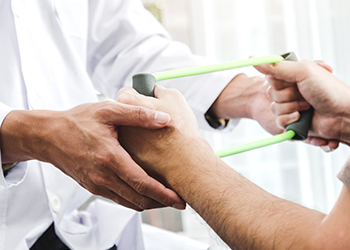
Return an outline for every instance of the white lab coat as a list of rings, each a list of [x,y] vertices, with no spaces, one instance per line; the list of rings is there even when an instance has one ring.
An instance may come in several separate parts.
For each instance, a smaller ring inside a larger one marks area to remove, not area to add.
[[[152,72],[205,64],[204,59],[192,55],[186,46],[171,40],[168,34],[144,8],[139,0],[0,0],[0,91],[0,124],[9,112],[14,109],[42,109],[65,110],[82,103],[97,101],[95,89],[114,100],[119,89],[124,86],[131,86],[131,78],[134,73],[145,72]],[[19,163],[5,179],[0,169],[0,249],[13,250],[29,249],[54,220],[58,236],[71,248],[89,250],[107,249],[118,243],[118,250],[143,250],[144,246],[140,229],[140,219],[137,213],[117,205],[99,199],[84,212],[76,210],[92,195],[73,180],[48,163],[30,161]],[[181,91],[194,111],[201,126],[209,128],[203,115],[226,85],[235,74],[231,73],[215,73],[208,76],[191,77],[186,79],[163,83],[169,87],[175,87]]]

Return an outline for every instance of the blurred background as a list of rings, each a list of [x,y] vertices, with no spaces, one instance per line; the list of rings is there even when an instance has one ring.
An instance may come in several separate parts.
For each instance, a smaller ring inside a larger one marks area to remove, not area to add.
[[[350,22],[350,1],[344,0],[192,0],[143,0],[145,7],[154,14],[169,32],[174,39],[187,44],[195,54],[206,56],[222,62],[247,58],[252,55],[261,56],[295,51],[300,59],[316,60],[321,59],[333,67],[335,75],[350,84],[350,61],[346,58],[350,53],[348,26]],[[318,148],[298,142],[287,142],[227,158],[224,160],[233,168],[269,192],[292,201],[328,214],[340,192],[341,182],[335,177],[344,163],[349,152],[348,147],[342,146],[334,152],[326,153]],[[211,249],[228,249],[192,209],[181,212],[170,209],[165,209],[143,212],[143,222],[182,234],[211,245]],[[202,135],[211,143],[212,147],[216,150],[269,137],[255,121],[242,119],[237,127],[233,132],[222,134],[214,132],[201,131]],[[251,67],[243,71],[250,75],[260,75]]]

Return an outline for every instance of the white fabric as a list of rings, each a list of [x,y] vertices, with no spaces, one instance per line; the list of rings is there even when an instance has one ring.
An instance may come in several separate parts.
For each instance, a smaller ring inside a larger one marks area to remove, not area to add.
[[[104,1],[94,0],[0,0],[0,125],[11,109],[44,109],[61,110],[68,109],[82,103],[97,101],[95,89],[113,99],[120,88],[131,84],[130,79],[133,74],[142,71],[151,72],[203,64],[202,60],[192,55],[184,45],[172,41],[168,35],[149,13],[145,11],[138,0],[108,0]],[[130,237],[129,231],[139,232],[140,224],[134,212],[106,202],[99,202],[82,214],[76,209],[92,195],[50,164],[32,161],[17,165],[5,179],[0,170],[0,249],[28,249],[54,220],[57,233],[68,246],[74,249],[106,249],[120,241],[119,250],[143,250],[142,237]],[[218,95],[233,76],[232,72],[228,74],[219,73],[212,75],[173,81],[165,84],[169,87],[176,87],[181,90],[194,110],[201,124],[208,127],[202,114],[208,109]]]
[[[154,227],[146,224],[142,224],[142,230],[144,238],[145,248],[147,250],[204,250],[209,250],[209,245],[196,241],[181,235]]]

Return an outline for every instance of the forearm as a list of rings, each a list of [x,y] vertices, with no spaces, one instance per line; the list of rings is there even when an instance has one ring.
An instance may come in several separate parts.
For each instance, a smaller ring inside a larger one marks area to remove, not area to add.
[[[187,151],[188,157],[182,157],[189,160],[186,165],[170,167],[166,179],[170,186],[188,203],[196,210],[232,249],[303,249],[308,239],[317,228],[324,216],[322,214],[281,199],[270,194],[255,185],[233,170],[212,153],[195,154],[203,145],[195,147],[192,152]]]

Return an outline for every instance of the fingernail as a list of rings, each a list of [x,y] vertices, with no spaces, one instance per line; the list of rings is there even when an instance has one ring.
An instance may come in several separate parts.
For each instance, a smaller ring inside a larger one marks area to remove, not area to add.
[[[288,122],[294,122],[298,120],[299,116],[298,112],[295,112],[288,115],[290,121]]]
[[[333,149],[332,149],[328,146],[321,146],[321,147],[324,151],[328,153],[329,152],[333,151]]]
[[[175,203],[172,207],[176,209],[183,210],[186,208],[186,204],[180,203]]]
[[[160,111],[156,111],[155,116],[155,122],[158,124],[162,125],[166,125],[170,120],[170,115],[166,113]]]

